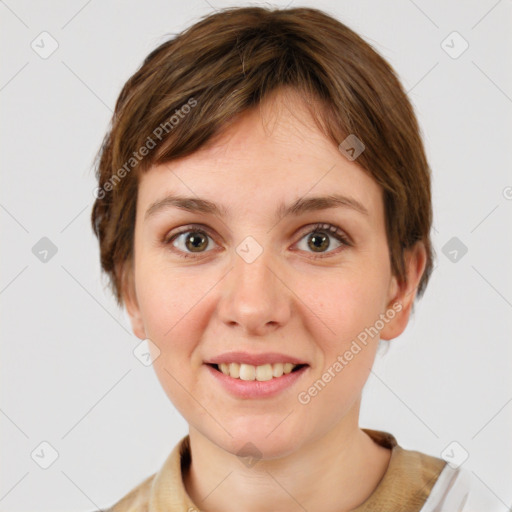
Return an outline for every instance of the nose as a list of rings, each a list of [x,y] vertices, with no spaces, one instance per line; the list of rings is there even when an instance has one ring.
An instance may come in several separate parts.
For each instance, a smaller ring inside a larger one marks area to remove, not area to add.
[[[264,250],[254,261],[248,262],[237,254],[234,255],[233,267],[223,281],[223,288],[220,301],[218,305],[218,313],[222,321],[231,328],[238,328],[244,335],[263,336],[285,325],[290,319],[292,308],[293,293],[287,285],[284,273],[272,258],[269,251]]]

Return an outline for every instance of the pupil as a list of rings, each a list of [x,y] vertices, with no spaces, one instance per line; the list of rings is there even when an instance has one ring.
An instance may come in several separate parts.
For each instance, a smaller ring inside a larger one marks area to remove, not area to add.
[[[204,244],[204,237],[201,235],[190,235],[187,239],[187,247],[191,250],[197,249],[201,249]]]
[[[310,237],[310,239],[313,243],[313,248],[316,252],[320,252],[320,250],[329,248],[329,241],[328,236],[315,234]],[[321,244],[319,245],[317,244],[317,240]]]

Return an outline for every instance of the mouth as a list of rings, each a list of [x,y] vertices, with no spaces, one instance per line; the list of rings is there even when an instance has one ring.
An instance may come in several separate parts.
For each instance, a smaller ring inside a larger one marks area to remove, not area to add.
[[[242,363],[230,362],[232,363],[206,363],[213,369],[231,378],[246,381],[266,381],[275,380],[291,373],[297,372],[309,365],[305,364],[296,364],[289,362],[258,365],[254,365]]]

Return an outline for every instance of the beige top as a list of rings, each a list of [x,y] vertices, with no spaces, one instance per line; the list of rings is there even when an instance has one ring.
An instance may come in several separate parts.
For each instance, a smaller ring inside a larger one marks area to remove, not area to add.
[[[363,429],[376,443],[392,450],[390,461],[387,470],[376,488],[363,504],[352,512],[419,512],[424,504],[446,463],[444,460],[419,452],[401,448],[392,434],[368,429]],[[107,512],[200,512],[199,507],[192,502],[185,489],[182,476],[191,463],[189,438],[187,434],[174,448],[159,471],[146,479],[110,508]]]

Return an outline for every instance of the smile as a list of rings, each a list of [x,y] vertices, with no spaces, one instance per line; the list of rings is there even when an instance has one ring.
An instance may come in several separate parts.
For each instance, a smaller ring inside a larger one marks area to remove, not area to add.
[[[289,362],[258,365],[257,366],[249,364],[232,362],[233,363],[226,363],[212,364],[211,366],[225,375],[235,379],[247,381],[267,381],[278,378],[298,370],[305,365],[299,364],[294,364]]]

